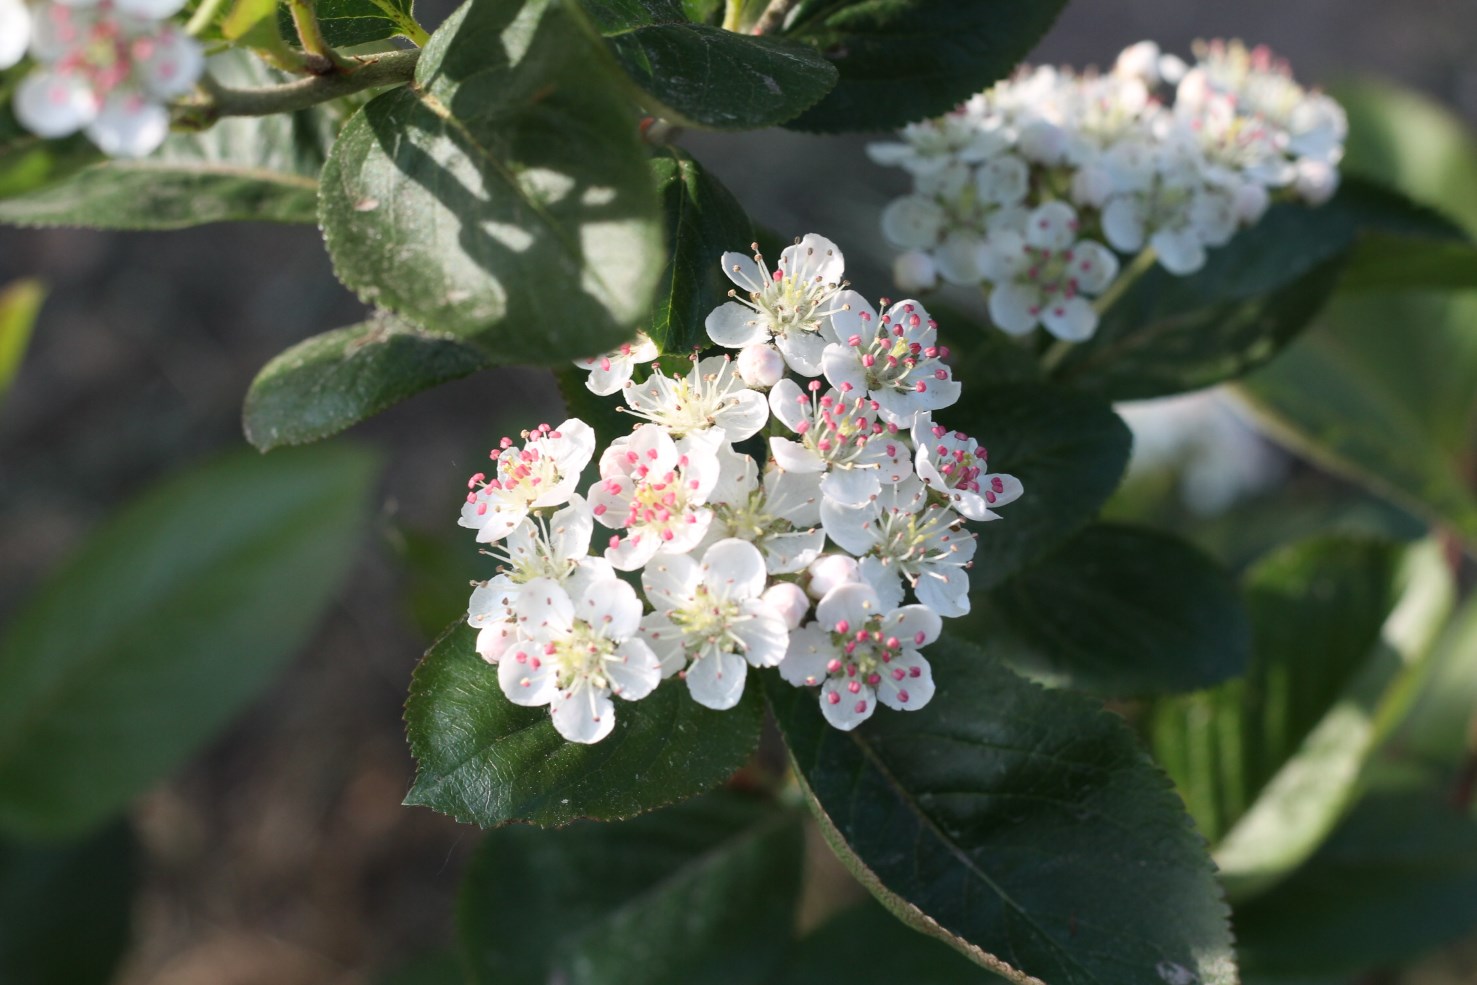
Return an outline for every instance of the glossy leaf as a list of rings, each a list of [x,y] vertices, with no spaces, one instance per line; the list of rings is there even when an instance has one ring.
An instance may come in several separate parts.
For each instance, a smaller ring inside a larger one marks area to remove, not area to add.
[[[1434,209],[1414,203],[1400,193],[1376,183],[1363,181],[1351,186],[1356,194],[1348,196],[1343,204],[1360,229],[1339,287],[1341,292],[1435,288],[1477,288],[1477,246],[1459,224]]]
[[[980,526],[978,551],[971,576],[972,590],[978,592],[996,586],[1071,536],[1094,516],[1118,485],[1128,458],[1131,439],[1128,429],[1108,405],[1091,396],[1047,385],[1023,383],[967,389],[960,403],[937,414],[940,424],[966,430],[987,448],[990,470],[1015,475],[1024,484],[1025,495],[999,510],[1001,518]]]
[[[476,631],[461,623],[446,632],[427,654],[415,672],[406,709],[407,736],[418,765],[417,777],[405,803],[426,807],[487,828],[519,820],[552,827],[583,818],[614,820],[628,818],[715,788],[745,764],[757,744],[763,707],[754,687],[735,709],[715,713],[695,703],[680,680],[667,680],[648,698],[628,703],[617,699],[615,731],[596,745],[569,744],[553,729],[548,709],[514,706],[502,693],[495,670],[475,652]]]
[[[834,851],[874,895],[910,925],[948,942],[982,965],[1017,982],[1044,981],[1059,985],[1114,985],[1159,980],[1228,985],[1236,980],[1227,912],[1201,841],[1163,775],[1143,757],[1128,726],[1087,698],[1039,687],[1014,674],[985,652],[947,636],[927,650],[939,689],[927,707],[908,713],[882,711],[850,734],[836,730],[822,719],[815,692],[771,679],[768,694],[809,800]]]
[[[246,394],[242,424],[248,441],[261,451],[314,441],[333,435],[421,391],[490,366],[490,361],[480,350],[459,338],[428,332],[398,318],[381,313],[367,321],[314,336],[278,355],[260,371]]]
[[[979,600],[955,630],[1033,677],[1101,695],[1122,696],[1193,691],[1244,673],[1252,646],[1250,623],[1234,586],[1221,567],[1180,539],[1145,528],[1097,523]]]
[[[1428,545],[1412,551],[1403,562],[1396,546],[1373,542],[1326,540],[1295,546],[1265,560],[1248,574],[1245,591],[1255,633],[1253,662],[1247,677],[1198,695],[1161,703],[1154,711],[1152,732],[1155,755],[1175,778],[1200,827],[1217,844],[1216,858],[1232,896],[1247,898],[1271,886],[1311,855],[1349,806],[1362,766],[1409,699],[1408,687],[1451,605],[1451,585],[1437,553]]]
[[[52,181],[26,193],[0,199],[0,222],[28,226],[81,226],[103,229],[169,230],[223,221],[313,222],[316,218],[317,177],[330,137],[323,112],[311,110],[293,114],[256,118],[226,118],[201,133],[173,133],[156,153],[140,160],[112,159],[91,165],[59,181]],[[281,80],[247,52],[235,51],[212,58],[209,69],[223,85],[258,86]]]
[[[45,846],[0,842],[0,914],[0,981],[22,985],[107,985],[128,942],[135,877],[137,847],[127,826],[120,823],[107,828],[83,842]]]
[[[788,942],[801,875],[803,843],[797,814],[726,792],[702,798],[619,825],[581,823],[553,832],[514,826],[487,834],[464,883],[458,911],[463,957],[477,985],[541,985],[554,981],[577,985],[757,985],[774,969]]]
[[[816,103],[835,85],[838,75],[833,65],[808,45],[769,36],[757,37],[690,20],[680,0],[579,0],[629,78],[654,102],[661,115],[675,122],[718,129],[755,129],[784,123]]]
[[[1379,967],[1398,966],[1477,927],[1477,822],[1428,794],[1404,791],[1371,798],[1359,804],[1315,856],[1275,891],[1236,910],[1238,942],[1249,974],[1304,975],[1349,975]]]
[[[336,47],[348,47],[382,41],[399,35],[420,44],[424,43],[425,33],[414,18],[414,0],[315,0],[315,10],[327,42]],[[294,26],[285,2],[278,12],[278,29],[283,38],[296,38]]]
[[[681,353],[710,346],[704,323],[708,314],[725,302],[733,284],[722,271],[721,255],[727,251],[746,251],[755,238],[754,229],[739,203],[709,172],[693,160],[674,151],[651,161],[664,213],[669,254],[658,285],[647,333],[664,352]]]
[[[4,398],[19,371],[26,352],[34,325],[45,297],[45,290],[38,281],[16,282],[0,290],[0,401]]]
[[[96,532],[11,620],[0,643],[0,828],[24,836],[62,836],[85,830],[125,807],[128,800],[185,760],[259,693],[306,639],[349,568],[364,527],[375,471],[373,459],[358,450],[344,447],[261,458],[253,454],[231,457],[174,478],[134,501]]]
[[[1052,24],[1066,0],[889,0],[820,0],[800,5],[784,30],[784,35],[813,44],[838,68],[841,80],[826,98],[788,125],[799,129],[826,132],[889,129],[946,112],[1012,71]]]
[[[914,930],[873,900],[845,909],[793,945],[781,974],[765,985],[811,985],[834,981],[857,985],[982,985],[1003,981],[938,940]]]
[[[555,364],[582,354],[607,350],[628,339],[647,314],[662,260],[660,218],[646,158],[624,102],[611,86],[609,57],[561,0],[482,0],[465,4],[437,31],[416,67],[416,84],[386,92],[370,102],[345,125],[324,172],[320,222],[339,278],[364,298],[433,331],[468,341],[492,361]]]

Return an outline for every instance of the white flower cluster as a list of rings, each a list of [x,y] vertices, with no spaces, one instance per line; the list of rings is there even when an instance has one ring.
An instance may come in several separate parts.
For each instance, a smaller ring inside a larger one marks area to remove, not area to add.
[[[935,687],[923,649],[940,635],[942,619],[969,611],[968,576],[977,543],[963,521],[991,519],[1023,490],[1012,476],[987,474],[984,448],[932,418],[959,397],[932,319],[917,301],[899,301],[880,313],[842,282],[843,256],[831,241],[812,233],[785,250],[773,272],[759,255],[724,254],[723,268],[743,292],[711,313],[705,327],[717,346],[740,351],[692,359],[690,367],[672,374],[659,362],[637,383],[637,370],[658,357],[646,338],[577,364],[590,371],[586,386],[600,395],[620,392],[636,425],[597,454],[595,432],[578,419],[542,426],[494,449],[495,471],[472,476],[461,520],[502,564],[496,577],[474,589],[467,614],[483,658],[497,666],[501,689],[516,704],[550,707],[554,726],[571,742],[596,743],[615,727],[614,697],[639,701],[672,675],[683,677],[693,699],[710,709],[730,709],[741,699],[749,668],[775,667],[794,686],[820,686],[820,709],[834,726],[849,730],[872,715],[878,702],[902,711],[926,705]],[[600,474],[579,496],[581,474],[593,460]]]
[[[0,69],[12,67],[28,54],[37,65],[14,90],[13,109],[17,120],[29,131],[46,138],[61,138],[82,130],[104,153],[121,157],[139,157],[154,151],[167,136],[170,121],[167,103],[192,89],[203,71],[205,57],[198,43],[168,21],[184,6],[184,0],[42,0],[30,6],[23,0],[0,0]]]
[[[1264,214],[1274,194],[1294,195],[1315,206],[1329,200],[1336,188],[1347,123],[1343,109],[1327,95],[1302,88],[1264,46],[1248,50],[1238,42],[1197,43],[1193,66],[1144,41],[1121,52],[1111,73],[1080,73],[1048,67],[1029,69],[973,98],[948,116],[907,126],[900,142],[872,144],[868,152],[876,163],[904,168],[912,175],[913,192],[889,204],[882,216],[883,235],[902,251],[893,268],[898,285],[909,291],[931,288],[939,281],[988,288],[991,318],[1003,331],[1020,336],[1040,325],[1059,339],[1079,342],[1093,335],[1099,318],[1092,299],[1102,296],[1120,275],[1119,254],[1133,257],[1149,247],[1160,266],[1176,275],[1188,275],[1204,266],[1207,249],[1221,246]]]

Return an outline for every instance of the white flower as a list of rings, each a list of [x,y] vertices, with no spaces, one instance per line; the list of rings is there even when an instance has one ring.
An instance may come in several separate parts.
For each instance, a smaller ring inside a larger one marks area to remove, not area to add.
[[[642,585],[655,610],[641,620],[641,633],[659,659],[665,676],[686,667],[685,678],[693,699],[706,707],[721,710],[735,706],[742,696],[748,664],[757,667],[777,666],[786,653],[789,632],[782,615],[761,598],[766,582],[765,562],[753,544],[730,538],[709,546],[700,563],[687,554],[656,558],[643,569]]]
[[[843,308],[832,318],[840,342],[827,346],[822,361],[826,379],[843,394],[863,393],[877,404],[882,419],[903,428],[911,427],[917,415],[951,405],[959,398],[960,386],[943,360],[948,350],[937,343],[937,326],[920,303],[909,299],[895,303],[881,316],[856,292],[845,292]]]
[[[676,438],[716,428],[731,442],[741,441],[757,433],[768,420],[768,404],[764,394],[747,388],[727,354],[694,361],[688,373],[682,376],[669,377],[658,368],[644,383],[625,387],[624,397],[632,413],[664,428]]]
[[[32,18],[30,52],[40,65],[17,86],[14,99],[15,117],[29,130],[48,139],[65,136],[82,129],[106,154],[133,158],[149,154],[164,141],[170,124],[166,103],[192,89],[204,69],[204,57],[199,44],[174,26],[158,22],[176,13],[182,4],[173,0],[158,3],[145,0],[63,2],[51,1],[38,6]]]
[[[1005,505],[1020,497],[1023,491],[1022,483],[1012,475],[986,474],[986,450],[963,432],[949,430],[933,423],[932,419],[920,419],[913,428],[916,476],[933,492],[942,494],[954,510],[970,520],[981,521],[999,519],[991,508]]]
[[[788,629],[792,630],[798,628],[803,622],[810,609],[811,601],[802,588],[797,583],[781,581],[771,585],[761,594],[761,599],[773,609],[775,613],[781,617]]]
[[[636,338],[603,355],[574,360],[574,365],[589,372],[585,386],[594,394],[604,396],[617,392],[631,379],[635,365],[650,362],[659,356],[657,346],[643,333],[638,333]]]
[[[807,396],[794,381],[786,379],[772,388],[769,398],[773,415],[799,436],[799,442],[779,437],[770,437],[770,450],[781,469],[795,473],[824,473],[819,486],[824,497],[847,503],[861,503],[876,495],[883,484],[895,482],[911,473],[911,452],[895,424],[886,424],[877,417],[878,405],[863,395],[848,396],[836,389],[821,395],[819,381],[811,381]]]
[[[724,253],[722,263],[727,276],[748,294],[745,299],[730,291],[735,299],[715,308],[704,324],[713,343],[735,349],[773,340],[792,370],[809,377],[819,375],[821,351],[831,338],[829,319],[835,297],[841,289],[844,260],[840,250],[829,240],[812,232],[783,251],[777,268],[772,274],[757,251],[752,259],[739,253]]]
[[[686,554],[703,540],[713,516],[706,502],[719,477],[717,451],[722,442],[722,433],[712,430],[690,435],[675,443],[668,433],[656,425],[643,425],[612,443],[600,457],[600,478],[587,493],[595,518],[606,527],[625,530],[625,536],[612,536],[604,557],[618,570],[636,570],[657,554]]]
[[[10,68],[19,62],[24,55],[30,42],[31,26],[31,18],[28,6],[21,0],[0,0],[0,70]]]
[[[992,237],[988,253],[987,273],[995,283],[989,298],[989,314],[996,325],[1011,335],[1024,334],[1039,324],[1057,338],[1073,342],[1087,339],[1096,331],[1098,316],[1088,298],[1102,293],[1118,275],[1118,260],[1112,252],[1092,240],[1076,240],[1078,222],[1074,209],[1058,200],[1036,208],[1028,217],[1023,234],[1005,230]]]
[[[582,471],[593,455],[595,440],[594,431],[582,421],[571,417],[553,430],[546,423],[533,431],[524,433],[525,444],[519,449],[510,437],[502,439],[500,449],[490,453],[496,464],[495,476],[490,479],[480,471],[468,480],[469,492],[459,520],[461,526],[476,529],[478,542],[494,542],[506,536],[519,526],[533,509],[563,505],[570,500]]]
[[[813,561],[824,547],[824,534],[819,527],[822,477],[816,473],[789,472],[777,467],[766,468],[761,484],[755,459],[724,446],[717,453],[720,477],[707,499],[714,515],[703,544],[732,537],[753,543],[763,554],[768,572],[775,574],[798,573]]]
[[[822,523],[828,537],[841,548],[860,558],[860,575],[889,606],[901,603],[905,584],[911,587],[918,601],[945,617],[958,617],[970,612],[968,573],[977,546],[974,535],[961,529],[963,522],[959,515],[944,507],[928,504],[927,489],[917,477],[911,476],[896,485],[886,487],[875,499],[859,507],[822,500]]]
[[[898,287],[907,292],[932,290],[938,284],[938,273],[936,263],[931,255],[921,250],[913,249],[899,254],[893,261],[893,278]]]
[[[572,495],[570,505],[556,512],[547,521],[535,515],[526,519],[501,542],[500,547],[485,551],[501,562],[498,575],[475,588],[469,601],[468,624],[480,630],[476,647],[480,655],[490,663],[496,663],[515,635],[514,607],[523,585],[538,579],[548,579],[564,586],[572,594],[577,594],[586,579],[614,577],[613,569],[604,559],[588,555],[594,523],[589,507],[581,497]]]
[[[762,343],[745,346],[741,351],[736,361],[739,375],[749,386],[766,390],[776,384],[785,374],[786,366],[783,356],[771,345]]]
[[[1010,140],[1003,126],[1003,120],[985,114],[981,105],[972,103],[964,112],[958,112],[937,119],[907,125],[901,132],[903,142],[883,142],[869,144],[866,149],[869,158],[879,165],[901,167],[916,175],[933,175],[958,161],[968,164],[984,161],[1002,152],[1009,146]]]
[[[935,691],[929,663],[917,650],[939,638],[942,619],[923,605],[884,607],[873,588],[863,584],[846,584],[831,591],[818,603],[816,621],[790,634],[789,648],[779,668],[782,677],[794,686],[821,685],[820,706],[825,717],[834,727],[849,731],[872,715],[877,701],[896,710],[915,710],[927,704]]]
[[[859,562],[851,556],[842,554],[827,554],[819,557],[809,565],[806,571],[808,578],[806,590],[809,597],[819,600],[839,585],[862,582]]]
[[[616,577],[591,579],[574,596],[553,580],[539,579],[525,585],[516,602],[518,633],[498,664],[499,683],[507,698],[517,704],[529,706],[549,705],[556,730],[568,741],[590,744],[609,735],[616,721],[611,694],[633,701],[649,695],[662,678],[659,661],[646,642],[637,636],[643,608],[633,588]]]

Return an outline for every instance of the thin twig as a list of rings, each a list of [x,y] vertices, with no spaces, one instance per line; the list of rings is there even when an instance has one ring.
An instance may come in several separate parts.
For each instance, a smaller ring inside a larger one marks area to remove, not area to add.
[[[766,35],[771,34],[778,30],[783,24],[790,11],[798,5],[799,0],[771,0],[756,24],[752,33],[756,35]]]
[[[236,116],[264,116],[301,110],[367,89],[408,83],[412,80],[421,50],[413,49],[345,59],[343,66],[330,74],[311,77],[276,86],[234,89],[222,86],[207,75],[200,85],[207,98],[181,105],[179,122],[186,126],[207,126],[217,118]]]

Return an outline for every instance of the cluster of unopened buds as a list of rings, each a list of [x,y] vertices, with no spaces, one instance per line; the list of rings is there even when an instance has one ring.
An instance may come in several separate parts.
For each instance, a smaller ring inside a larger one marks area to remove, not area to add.
[[[901,301],[878,311],[843,283],[843,256],[831,241],[811,233],[784,250],[775,271],[759,255],[723,254],[722,265],[739,289],[705,321],[720,355],[662,357],[646,337],[578,364],[597,395],[621,395],[635,426],[598,452],[593,428],[576,418],[532,430],[492,451],[494,469],[472,476],[460,520],[501,564],[497,576],[473,588],[468,615],[481,657],[496,666],[501,689],[517,705],[550,706],[554,727],[571,742],[593,743],[611,733],[616,715],[613,697],[635,702],[675,675],[699,704],[722,711],[740,702],[750,668],[774,668],[793,685],[820,687],[820,710],[836,728],[853,729],[881,704],[904,711],[927,705],[935,686],[923,649],[940,635],[942,620],[969,611],[968,574],[977,545],[964,520],[984,521],[1023,492],[1014,477],[987,473],[984,447],[933,418],[960,397],[933,320],[917,301]],[[581,476],[593,461],[599,475],[583,485]]]
[[[41,0],[31,5],[24,0],[0,0],[0,70],[12,67],[29,55],[35,65],[15,89],[12,106],[19,124],[44,138],[60,138],[82,131],[107,154],[122,157],[141,157],[157,149],[169,132],[169,102],[190,91],[203,73],[204,56],[200,45],[169,20],[184,6],[184,0]]]
[[[1120,255],[1152,260],[1174,275],[1189,275],[1205,265],[1208,250],[1227,244],[1238,231],[1259,221],[1276,195],[1322,205],[1336,190],[1348,121],[1338,103],[1323,93],[1304,89],[1266,48],[1217,41],[1197,44],[1193,66],[1145,41],[1124,50],[1108,74],[1041,67],[1024,70],[972,99],[947,116],[905,127],[902,141],[870,145],[872,160],[909,171],[914,190],[888,206],[881,217],[884,236],[900,250],[893,272],[903,290],[927,290],[939,282],[987,288],[992,321],[1009,334],[1024,335],[1039,325],[1058,339],[1076,343],[1095,333],[1099,313],[1094,304],[1120,278]]]

